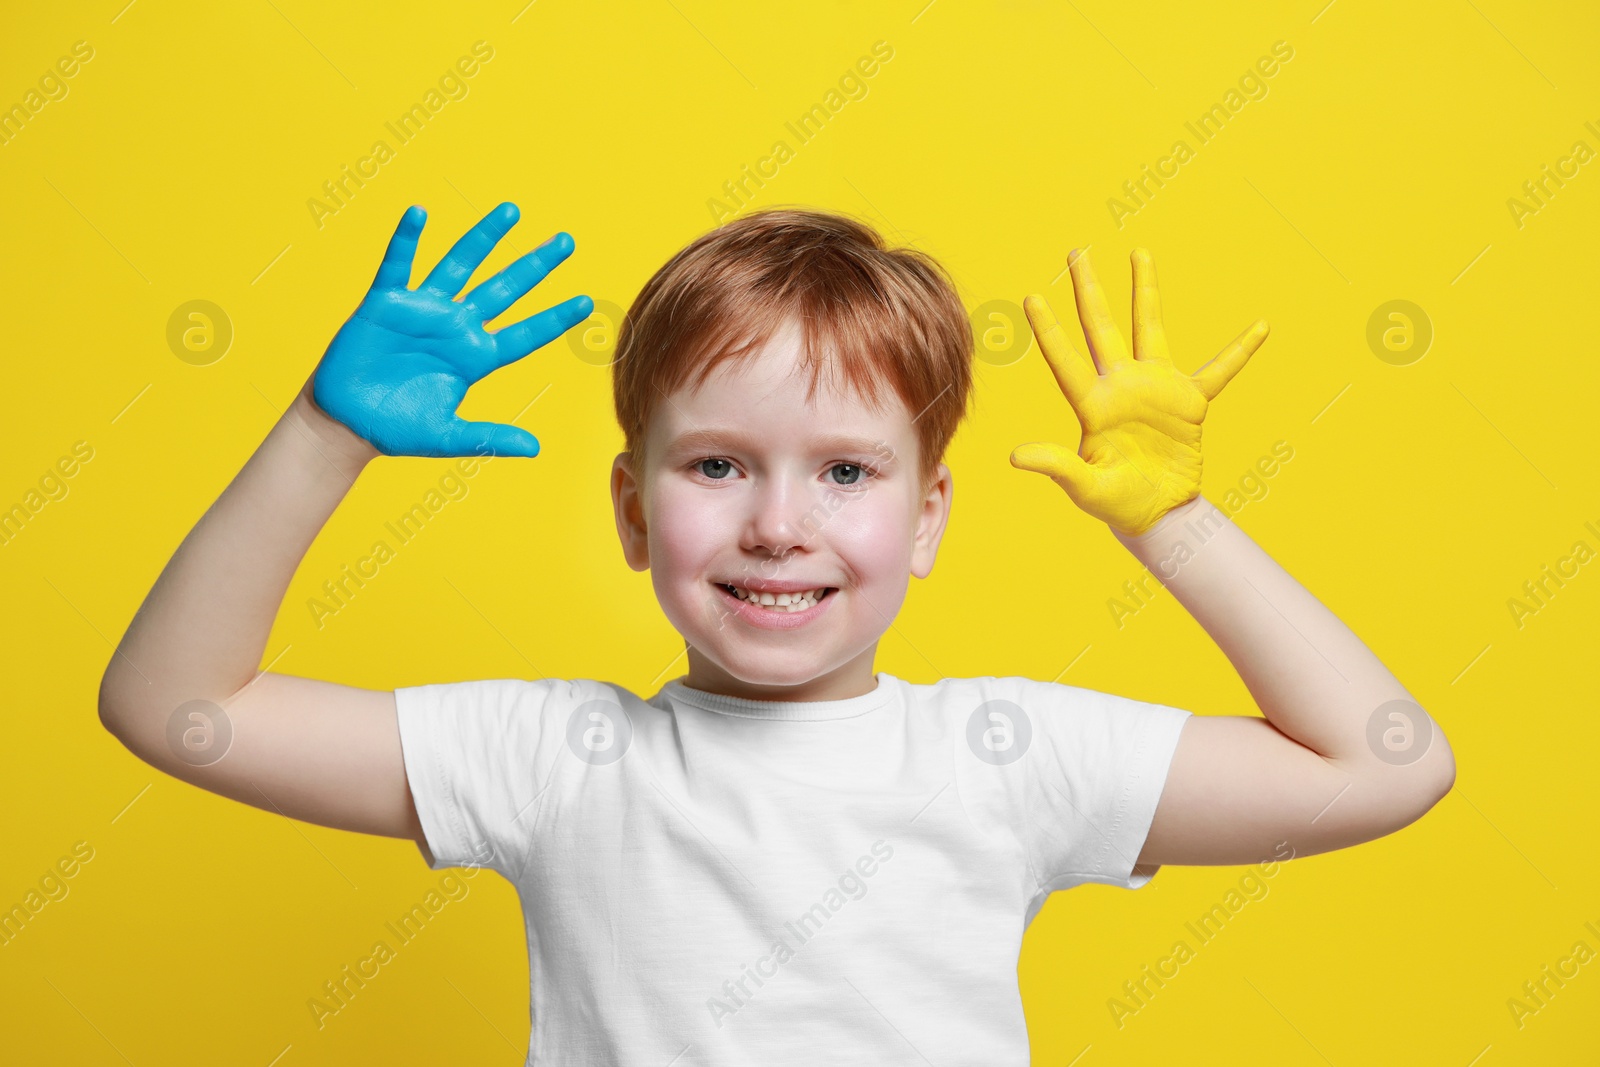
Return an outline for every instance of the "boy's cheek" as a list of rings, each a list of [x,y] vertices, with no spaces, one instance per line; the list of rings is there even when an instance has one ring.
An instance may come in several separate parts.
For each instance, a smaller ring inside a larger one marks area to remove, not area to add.
[[[884,499],[875,502],[863,501],[858,507],[841,509],[822,532],[832,549],[863,581],[908,578],[916,526],[908,520],[906,510],[895,503]]]
[[[660,567],[674,574],[693,572],[696,577],[709,578],[712,561],[736,557],[740,535],[737,523],[733,516],[724,514],[711,503],[691,503],[662,492],[657,498],[648,519],[652,568]]]

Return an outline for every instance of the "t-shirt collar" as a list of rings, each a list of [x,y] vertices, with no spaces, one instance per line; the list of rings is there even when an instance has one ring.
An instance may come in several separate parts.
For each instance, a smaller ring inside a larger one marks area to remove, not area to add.
[[[876,673],[877,687],[870,692],[849,698],[817,701],[771,701],[725,695],[688,687],[682,682],[686,675],[671,680],[662,687],[661,694],[678,704],[686,704],[699,709],[728,716],[787,721],[808,721],[842,719],[860,716],[886,705],[893,699],[898,679],[882,671]]]

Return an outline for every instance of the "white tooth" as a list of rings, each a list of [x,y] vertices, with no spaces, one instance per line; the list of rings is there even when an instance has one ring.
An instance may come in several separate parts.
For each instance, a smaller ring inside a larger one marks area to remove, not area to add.
[[[821,588],[801,592],[772,594],[768,593],[758,593],[735,586],[734,591],[736,596],[754,605],[789,612],[805,610],[815,606],[825,591]]]

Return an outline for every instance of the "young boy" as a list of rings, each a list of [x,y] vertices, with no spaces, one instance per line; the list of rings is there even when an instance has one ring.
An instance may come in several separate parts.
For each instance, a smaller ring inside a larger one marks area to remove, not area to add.
[[[484,329],[573,251],[564,232],[455,299],[519,214],[503,203],[464,236],[416,289],[408,287],[424,212],[407,209],[371,288],[287,413],[175,553],[124,636],[101,684],[100,719],[139,758],[203,788],[319,825],[415,840],[431,867],[491,867],[515,883],[524,908],[531,975],[529,1064],[1027,1064],[1029,1051],[1015,967],[1024,930],[1051,892],[1091,882],[1139,889],[1161,864],[1242,864],[1333,850],[1385,835],[1417,819],[1452,787],[1454,759],[1440,731],[1356,636],[1200,495],[1200,427],[1208,404],[1266,337],[1260,321],[1192,376],[1169,360],[1150,257],[1134,251],[1133,351],[1129,353],[1084,256],[1071,259],[1072,283],[1093,362],[1076,354],[1041,297],[1024,305],[1051,369],[1083,428],[1081,446],[1021,445],[1012,464],[1048,475],[1163,581],[1230,658],[1266,716],[1211,716],[1024,677],[946,678],[918,685],[872,669],[877,642],[900,609],[910,577],[930,574],[952,502],[952,476],[940,459],[968,404],[972,332],[948,277],[922,253],[890,249],[860,222],[814,211],[776,210],[746,215],[692,242],[651,278],[626,317],[615,361],[615,406],[627,440],[610,476],[617,527],[628,565],[650,571],[660,606],[686,641],[687,671],[647,698],[602,680],[500,679],[371,691],[257,670],[276,611],[307,548],[366,464],[379,455],[536,456],[539,443],[517,427],[455,417],[467,386],[582,322],[593,303],[580,296],[496,332]]]

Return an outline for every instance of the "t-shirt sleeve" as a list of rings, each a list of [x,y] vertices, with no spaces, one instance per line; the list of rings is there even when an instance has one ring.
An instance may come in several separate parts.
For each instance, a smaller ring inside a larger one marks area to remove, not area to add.
[[[1159,865],[1135,868],[1137,858],[1147,838],[1188,711],[1093,690],[1021,678],[1018,703],[1031,722],[1030,750],[1022,761],[1026,769],[1023,843],[1041,892],[1059,890],[1090,882],[1137,890],[1149,882]]]
[[[483,867],[511,875],[527,861],[543,789],[554,770],[552,744],[563,736],[564,712],[573,706],[578,683],[560,680],[489,679],[406,687],[394,690],[406,775],[426,841],[417,843],[430,868]]]

